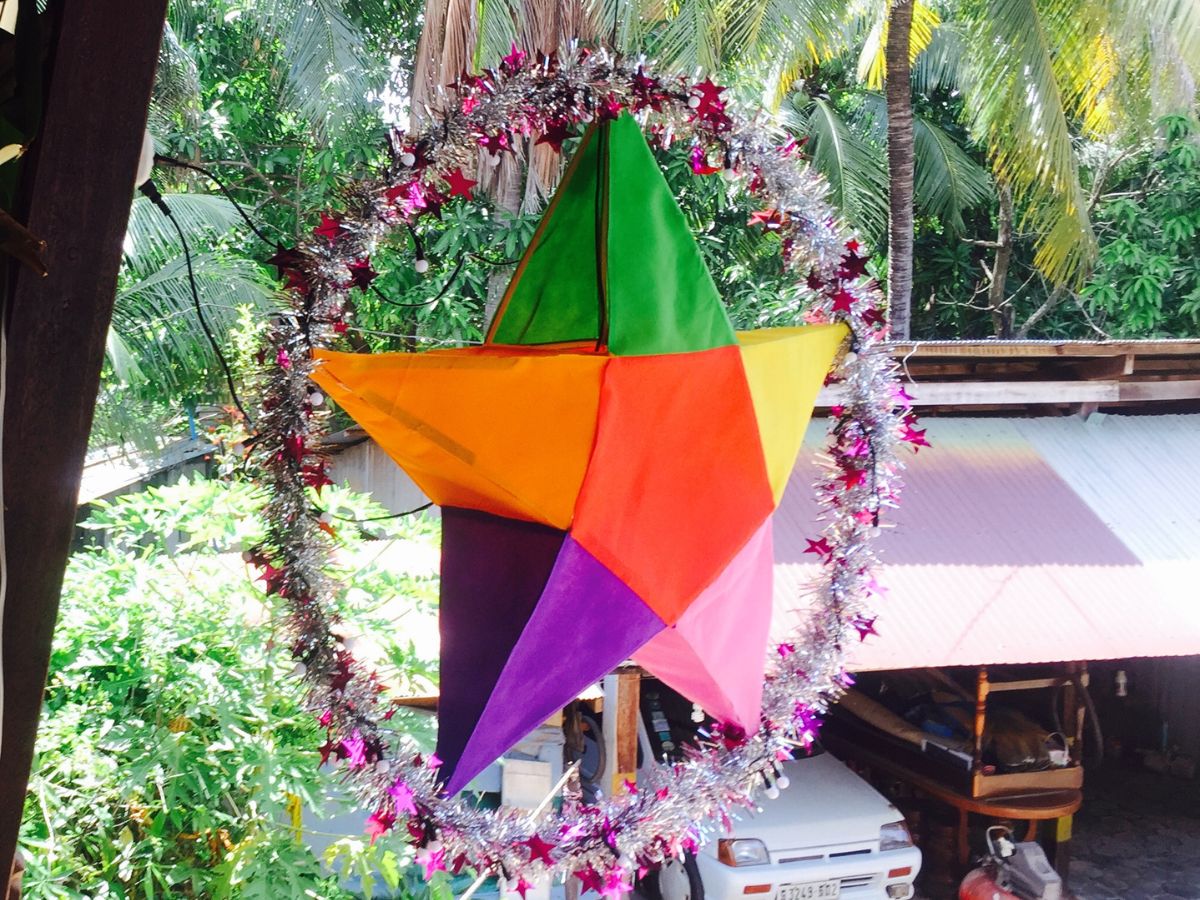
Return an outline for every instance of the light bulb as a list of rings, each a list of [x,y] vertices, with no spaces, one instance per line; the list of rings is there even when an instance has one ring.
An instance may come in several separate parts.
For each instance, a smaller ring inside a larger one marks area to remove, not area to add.
[[[701,102],[700,97],[693,95],[688,98],[688,106],[692,109],[696,109],[700,106]]]
[[[308,397],[308,402],[311,407],[319,407],[323,405],[325,398],[321,392],[317,391],[311,391]]]
[[[425,274],[429,268],[429,260],[422,258],[420,258],[415,261],[414,266],[415,271],[420,274]]]
[[[147,129],[144,134],[135,177],[135,187],[143,185],[151,176],[154,164],[154,155],[155,151],[153,138]]]
[[[401,154],[400,161],[405,167],[410,168],[415,164],[416,158],[413,153],[407,151]]]
[[[780,790],[787,789],[790,785],[790,779],[784,774],[780,774],[776,783]]]

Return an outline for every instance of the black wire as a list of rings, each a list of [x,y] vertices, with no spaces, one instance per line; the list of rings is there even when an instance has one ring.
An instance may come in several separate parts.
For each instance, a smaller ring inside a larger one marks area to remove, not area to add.
[[[419,303],[406,303],[393,300],[372,284],[370,288],[375,295],[386,303],[396,307],[405,308],[420,308],[433,305],[443,299],[461,271],[465,262],[465,257],[460,257],[450,275],[436,296]]]
[[[198,290],[191,253],[184,231],[156,187],[149,181],[140,188],[164,213],[173,226],[180,240],[184,254],[190,290],[199,323],[220,363],[233,401],[247,423],[252,426],[252,420],[241,401],[236,389],[232,372],[223,352],[205,317]]]
[[[351,517],[341,516],[327,511],[319,511],[339,520],[358,524],[368,522],[401,518],[416,514],[432,507],[435,504],[431,501],[423,505],[403,512],[359,519]]]
[[[218,188],[230,201],[251,230],[262,241],[278,250],[285,249],[283,245],[267,237],[255,224],[245,210],[222,180],[211,171],[201,166],[171,157],[155,154],[154,161],[179,168],[188,169],[201,173],[215,183]]]

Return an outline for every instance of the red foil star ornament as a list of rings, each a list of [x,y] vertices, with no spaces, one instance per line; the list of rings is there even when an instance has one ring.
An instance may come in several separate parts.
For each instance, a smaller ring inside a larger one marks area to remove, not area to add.
[[[550,146],[557,152],[561,152],[563,143],[571,136],[569,124],[561,120],[554,120],[546,124],[541,134],[535,143],[539,145],[546,144]]]
[[[851,312],[855,297],[848,291],[843,288],[839,288],[832,294],[832,310],[835,312]]]
[[[321,213],[321,223],[313,229],[313,234],[317,236],[333,240],[343,234],[345,230],[340,217],[336,216],[332,216],[327,213]]]
[[[802,552],[813,554],[819,556],[823,562],[828,562],[832,557],[833,550],[826,538],[823,537],[816,541],[809,539],[807,541],[808,547]]]
[[[449,188],[449,197],[459,196],[469,200],[473,199],[473,189],[479,182],[470,179],[463,173],[460,166],[444,176]]]
[[[366,826],[366,832],[370,838],[370,843],[374,844],[377,839],[391,830],[395,823],[396,819],[395,815],[387,810],[381,810],[374,813],[368,818]]]
[[[527,58],[527,54],[517,46],[514,41],[511,45],[509,53],[501,58],[501,63],[502,69],[509,74],[513,74],[521,68]]]
[[[693,173],[697,175],[710,175],[715,174],[721,171],[720,167],[710,165],[707,159],[707,155],[703,147],[697,145],[693,147],[690,156],[690,162]]]
[[[368,291],[372,282],[378,277],[378,273],[372,269],[369,257],[365,257],[352,263],[348,266],[351,276],[350,284],[358,288],[364,293]]]
[[[534,834],[531,838],[525,841],[521,842],[523,846],[528,847],[530,854],[530,862],[539,861],[551,866],[553,862],[549,852],[556,846],[543,840],[540,835]]]

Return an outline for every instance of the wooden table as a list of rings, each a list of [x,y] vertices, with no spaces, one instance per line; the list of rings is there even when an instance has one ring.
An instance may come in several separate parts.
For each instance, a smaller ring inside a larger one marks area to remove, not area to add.
[[[848,742],[827,733],[824,737],[825,745],[840,755],[844,755],[871,768],[888,774],[909,785],[916,791],[951,807],[957,814],[956,839],[958,864],[964,869],[971,863],[968,836],[968,817],[972,813],[998,819],[1012,819],[1029,822],[1024,840],[1035,840],[1038,822],[1059,819],[1077,812],[1082,802],[1082,791],[1075,789],[1041,791],[981,798],[973,798],[926,775],[914,771],[896,760]]]

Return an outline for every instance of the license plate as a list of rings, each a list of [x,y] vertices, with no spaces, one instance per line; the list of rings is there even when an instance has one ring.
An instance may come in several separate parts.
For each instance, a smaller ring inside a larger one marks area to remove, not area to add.
[[[775,900],[836,900],[840,894],[840,879],[831,881],[781,885],[775,893]]]

